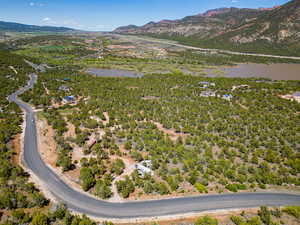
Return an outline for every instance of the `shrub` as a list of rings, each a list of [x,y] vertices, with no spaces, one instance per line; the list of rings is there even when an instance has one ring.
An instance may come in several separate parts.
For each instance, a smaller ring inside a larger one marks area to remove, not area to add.
[[[230,191],[234,192],[238,192],[238,190],[245,190],[247,189],[246,185],[242,184],[229,184],[224,187]]]
[[[271,224],[271,213],[268,209],[267,207],[263,206],[261,207],[260,208],[260,212],[259,210],[258,214],[260,217],[260,218],[264,224],[269,225]]]
[[[197,190],[201,193],[208,193],[207,189],[206,188],[203,184],[199,183],[197,183],[194,185]]]
[[[234,215],[230,217],[231,221],[236,225],[243,225],[244,223],[243,218],[239,216],[234,216]]]
[[[203,217],[202,217],[198,219],[197,220],[195,223],[195,225],[218,225],[218,220],[209,216],[205,216]]]
[[[32,220],[31,224],[34,225],[48,225],[49,223],[48,217],[45,214],[39,213],[35,215]]]
[[[229,184],[225,186],[225,188],[232,192],[237,192],[238,190],[237,186],[234,184]]]
[[[300,219],[300,206],[288,206],[284,208],[283,211],[284,212],[290,215],[295,217],[296,218]]]

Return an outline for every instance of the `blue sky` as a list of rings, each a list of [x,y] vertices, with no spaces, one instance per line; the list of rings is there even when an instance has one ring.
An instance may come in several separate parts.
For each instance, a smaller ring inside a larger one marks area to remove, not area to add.
[[[38,25],[66,26],[85,30],[108,31],[120,26],[131,24],[142,25],[150,21],[159,21],[163,19],[177,19],[189,15],[201,13],[207,10],[222,7],[245,7],[249,8],[270,7],[288,2],[288,0],[198,0],[1,0],[0,17],[0,21],[7,21]]]

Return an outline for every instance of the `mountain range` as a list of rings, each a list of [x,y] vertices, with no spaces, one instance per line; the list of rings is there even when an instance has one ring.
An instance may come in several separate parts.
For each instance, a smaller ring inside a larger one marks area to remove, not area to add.
[[[207,12],[187,17],[177,20],[163,20],[159,22],[150,22],[143,26],[139,26],[131,25],[117,28],[114,32],[121,34],[145,35],[149,36],[176,40],[182,43],[201,47],[220,48],[234,50],[239,50],[249,52],[260,52],[287,55],[300,55],[300,0],[293,0],[281,6],[277,6],[272,8],[260,8],[256,9],[240,8],[221,8],[207,11]]]
[[[65,27],[61,27],[45,26],[28,25],[17,23],[12,22],[8,22],[0,21],[0,31],[7,32],[65,32],[74,31],[74,29],[69,28]]]

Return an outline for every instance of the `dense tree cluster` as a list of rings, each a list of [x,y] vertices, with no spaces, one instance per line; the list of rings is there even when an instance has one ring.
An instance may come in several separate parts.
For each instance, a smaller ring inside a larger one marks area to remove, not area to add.
[[[22,112],[17,105],[8,101],[7,96],[26,84],[29,78],[28,75],[33,72],[32,68],[24,62],[23,58],[6,50],[1,50],[0,53],[0,116],[0,179],[0,210],[13,210],[38,207],[42,207],[48,204],[48,200],[34,187],[33,183],[29,182],[29,174],[27,174],[17,162],[15,145],[13,142],[14,137],[21,132]],[[27,221],[30,219],[22,213],[14,212],[14,217],[19,217]]]
[[[43,207],[48,205],[49,202],[29,180],[29,176],[18,163],[15,156],[16,152],[15,146],[12,141],[15,137],[15,135],[21,133],[22,112],[16,104],[7,101],[7,96],[26,84],[29,78],[29,74],[33,72],[33,69],[25,63],[23,58],[6,50],[0,50],[0,86],[1,90],[0,95],[0,165],[0,224],[7,225],[17,225],[21,224],[44,225],[58,224],[71,225],[93,225],[97,224],[85,216],[74,216],[68,211],[64,205],[60,205],[55,211],[43,210]],[[70,149],[67,143],[60,143],[60,146],[69,151]]]
[[[42,211],[37,211],[33,214],[27,213],[22,209],[19,209],[12,212],[12,215],[3,222],[2,225],[17,225],[21,224],[42,225],[52,225],[56,224],[67,225],[96,225],[96,222],[93,221],[84,215],[82,216],[76,215],[72,215],[68,210],[63,204],[59,204],[61,205],[56,206],[54,210]],[[104,224],[113,224],[111,223],[105,222]]]
[[[23,96],[37,106],[44,108],[47,119],[54,127],[59,138],[66,130],[66,121],[75,125],[76,137],[63,141],[72,144],[82,146],[90,157],[83,160],[80,165],[89,169],[81,180],[85,190],[90,190],[100,180],[107,176],[117,176],[123,173],[124,166],[120,159],[111,163],[110,156],[117,155],[121,158],[125,154],[138,162],[150,159],[155,176],[142,177],[134,173],[125,181],[143,192],[165,194],[184,191],[181,185],[186,181],[200,192],[204,193],[210,190],[221,192],[227,189],[234,192],[247,189],[266,188],[266,185],[282,185],[291,184],[299,186],[299,126],[299,115],[300,107],[298,103],[279,98],[278,95],[297,91],[298,81],[272,82],[268,80],[257,81],[253,79],[203,78],[177,74],[163,75],[151,75],[140,78],[97,78],[71,71],[52,71],[41,76],[36,88]],[[69,93],[57,90],[68,73],[72,77],[68,84],[72,89],[72,93],[78,100],[76,105],[65,105],[58,108],[51,108],[53,103],[60,103],[62,98]],[[202,89],[198,83],[204,80],[208,80],[217,84],[212,89],[219,95],[231,93],[234,97],[230,102],[217,97],[201,97]],[[105,133],[90,150],[86,144],[90,135],[100,129]],[[119,181],[119,190],[122,196],[127,196],[135,189]],[[181,137],[174,140],[156,126],[157,124]],[[250,88],[231,91],[233,85],[247,84]],[[104,111],[109,114],[109,123],[105,124],[101,122],[105,120]],[[123,143],[126,152],[120,152],[120,147]],[[51,95],[46,94],[44,86],[50,91]],[[44,105],[40,99],[47,99]]]
[[[250,215],[244,212],[244,211],[239,215],[232,215],[230,218],[230,222],[225,224],[244,225],[270,225],[299,223],[299,213],[300,208],[297,206],[292,206],[284,207],[282,210],[278,208],[269,209],[268,207],[262,206],[256,215]],[[224,221],[220,222],[216,219],[212,217],[208,216],[203,216],[205,217],[201,217],[196,220],[195,225],[213,225],[224,224]],[[285,213],[291,216],[291,218],[287,217]]]
[[[9,209],[7,210],[22,208],[42,207],[48,204],[48,200],[43,197],[33,185],[27,181],[29,176],[13,159],[16,153],[12,141],[15,135],[21,132],[20,124],[22,123],[22,113],[18,106],[13,103],[8,102],[7,96],[26,84],[28,78],[28,74],[32,72],[32,69],[24,62],[23,58],[1,49],[0,54],[0,110],[1,108],[0,117],[0,162],[1,166],[0,171],[0,209]]]

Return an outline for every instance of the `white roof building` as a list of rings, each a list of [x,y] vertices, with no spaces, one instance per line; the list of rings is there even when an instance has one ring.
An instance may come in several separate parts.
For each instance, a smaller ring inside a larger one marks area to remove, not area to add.
[[[139,175],[144,176],[146,174],[148,174],[153,175],[154,173],[151,168],[152,167],[152,163],[151,160],[145,160],[135,165],[135,167],[138,171]]]
[[[207,88],[213,86],[215,86],[215,83],[210,82],[206,81],[203,81],[198,83],[202,88]]]
[[[202,92],[201,92],[200,96],[203,97],[216,97],[216,92],[214,91],[204,91]]]

